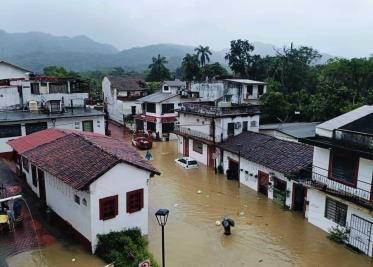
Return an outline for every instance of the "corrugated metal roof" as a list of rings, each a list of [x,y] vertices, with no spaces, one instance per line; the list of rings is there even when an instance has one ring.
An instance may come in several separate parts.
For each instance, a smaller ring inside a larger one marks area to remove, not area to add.
[[[260,130],[276,130],[296,138],[303,138],[315,136],[315,127],[321,122],[297,122],[295,123],[280,123],[268,124],[260,125]]]
[[[316,134],[318,129],[326,130],[328,131],[332,131],[341,127],[358,119],[373,113],[373,106],[371,105],[365,105],[361,107],[332,119],[325,122],[321,124],[316,127]]]

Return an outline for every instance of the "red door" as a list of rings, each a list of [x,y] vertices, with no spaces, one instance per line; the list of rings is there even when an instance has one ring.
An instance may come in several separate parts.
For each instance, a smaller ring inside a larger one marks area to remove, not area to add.
[[[208,166],[214,167],[215,166],[214,162],[215,164],[215,160],[213,156],[215,152],[213,147],[212,146],[208,146]]]
[[[184,139],[184,147],[183,152],[184,156],[188,157],[189,155],[189,139],[185,138]]]
[[[267,196],[268,196],[268,192],[269,178],[269,174],[259,171],[258,172],[258,192],[259,192]]]

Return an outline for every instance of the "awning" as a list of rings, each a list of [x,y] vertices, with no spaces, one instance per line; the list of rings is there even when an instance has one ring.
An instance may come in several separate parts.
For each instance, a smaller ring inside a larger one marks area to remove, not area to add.
[[[147,115],[138,115],[134,116],[135,121],[136,120],[140,120],[144,121],[151,122],[155,123],[156,121],[156,117]]]
[[[162,117],[161,120],[162,123],[172,123],[176,121],[177,121],[176,117]]]

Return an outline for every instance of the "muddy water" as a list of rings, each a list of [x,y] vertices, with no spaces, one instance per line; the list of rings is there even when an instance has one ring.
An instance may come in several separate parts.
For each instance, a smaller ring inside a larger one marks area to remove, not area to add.
[[[63,267],[68,266],[91,267],[102,267],[106,265],[105,263],[98,258],[90,254],[84,250],[78,245],[64,245],[58,242],[44,248],[39,252],[39,250],[27,251],[5,259],[9,267]]]
[[[373,261],[368,257],[356,254],[337,244],[327,239],[324,232],[308,223],[303,217],[301,213],[286,211],[265,197],[243,186],[239,188],[237,182],[227,180],[223,175],[215,175],[213,171],[202,166],[195,170],[185,170],[175,165],[174,160],[177,156],[176,142],[154,143],[152,151],[154,157],[153,164],[162,172],[162,176],[157,176],[150,182],[149,217],[149,239],[150,249],[161,262],[161,232],[153,214],[159,208],[168,208],[170,212],[169,220],[166,226],[166,258],[167,266],[347,266],[373,266]],[[231,236],[224,236],[222,226],[216,226],[215,222],[226,215],[234,219],[236,223]],[[198,194],[198,189],[203,192]]]

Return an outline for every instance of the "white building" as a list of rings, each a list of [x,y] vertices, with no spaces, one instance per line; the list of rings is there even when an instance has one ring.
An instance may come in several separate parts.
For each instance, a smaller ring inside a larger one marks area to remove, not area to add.
[[[227,140],[217,145],[218,149],[218,169],[226,174],[228,179],[237,180],[241,184],[261,193],[285,207],[293,210],[297,210],[305,212],[305,198],[307,194],[307,190],[298,180],[307,174],[312,164],[312,155],[313,151],[312,147],[304,144],[282,140],[266,135],[253,132],[244,132],[236,136],[228,138]]]
[[[179,80],[174,81],[165,81],[162,87],[162,90],[139,99],[136,102],[141,103],[143,112],[142,114],[135,116],[136,126],[136,130],[142,130],[147,131],[149,130],[157,134],[161,139],[175,139],[176,137],[173,133],[178,114],[177,111],[182,103],[189,101],[197,100],[198,94],[187,93],[185,90],[186,83]]]
[[[27,80],[32,72],[26,69],[16,65],[4,61],[0,61],[0,80],[16,78],[17,79],[22,79]]]
[[[107,106],[107,111],[110,119],[123,124],[127,117],[133,116],[142,112],[141,105],[136,100],[148,94],[148,87],[146,83],[142,78],[131,76],[124,75],[122,76],[114,76],[110,75],[105,77],[102,82],[103,97]]]
[[[73,109],[69,108],[65,108],[61,109],[61,104],[58,100],[56,104],[52,101],[47,106],[58,109],[56,111],[52,110],[38,110],[34,111],[24,110],[12,110],[0,111],[0,156],[10,159],[12,156],[12,149],[6,142],[41,130],[50,128],[69,129],[73,129],[81,131],[95,132],[96,133],[105,134],[105,114],[101,111],[89,108],[78,107]]]
[[[373,183],[372,179],[373,173],[373,106],[364,106],[316,126],[316,136],[312,138],[307,138],[302,141],[314,146],[312,178],[303,182],[309,187],[307,198],[309,203],[307,213],[308,221],[325,231],[329,231],[333,227],[339,226],[343,228],[349,228],[351,232],[347,244],[372,257],[373,243]]]
[[[259,99],[262,95],[266,93],[266,83],[247,79],[226,79],[213,82],[208,82],[196,83],[192,84],[190,88],[191,92],[198,92],[200,97],[201,101],[214,101],[219,99],[223,97],[231,97],[230,101],[233,103],[243,103],[258,104]]]
[[[148,234],[148,189],[149,179],[155,174],[159,174],[157,170],[147,163],[133,148],[119,140],[114,139],[98,134],[65,130],[49,129],[8,142],[19,155],[19,163],[26,178],[27,183],[40,200],[42,205],[48,207],[59,217],[73,228],[75,234],[85,246],[94,252],[97,242],[97,235],[135,227],[141,228],[142,234]]]
[[[214,154],[216,144],[226,140],[228,137],[236,135],[246,131],[253,131],[258,132],[259,128],[259,107],[256,105],[238,105],[222,102],[216,105],[214,102],[192,102],[190,103],[182,103],[178,111],[179,115],[178,119],[179,121],[174,133],[178,136],[178,151],[185,156],[189,156],[203,164],[213,167],[217,167]]]

